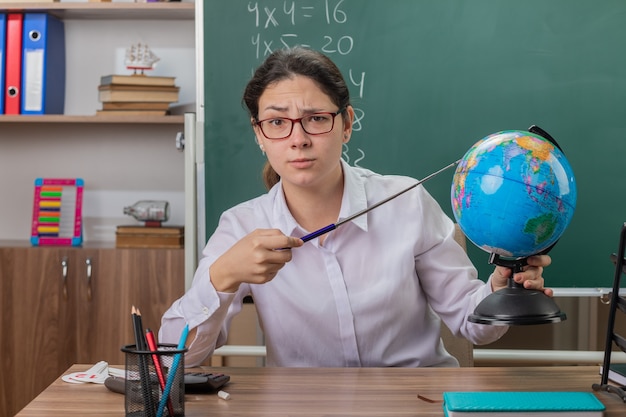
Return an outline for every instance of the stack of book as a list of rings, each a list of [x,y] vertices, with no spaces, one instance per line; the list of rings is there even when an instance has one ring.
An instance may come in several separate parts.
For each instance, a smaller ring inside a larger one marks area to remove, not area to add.
[[[99,100],[102,104],[102,109],[97,111],[97,115],[126,115],[130,116],[143,115],[166,115],[170,104],[178,101],[179,93],[179,87],[175,85],[175,77],[138,75],[112,75],[102,76],[99,87]]]
[[[622,387],[626,387],[626,363],[611,363],[609,369],[608,378]],[[600,366],[600,375],[603,371],[603,366]]]

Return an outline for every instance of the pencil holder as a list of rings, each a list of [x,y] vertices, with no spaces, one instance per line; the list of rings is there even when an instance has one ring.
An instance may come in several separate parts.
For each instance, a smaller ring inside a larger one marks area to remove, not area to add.
[[[124,345],[121,350],[125,353],[125,417],[184,417],[184,399],[185,395],[184,378],[184,354],[187,349],[178,349],[176,345],[164,344],[158,344],[158,351],[149,351],[137,350],[136,345]]]

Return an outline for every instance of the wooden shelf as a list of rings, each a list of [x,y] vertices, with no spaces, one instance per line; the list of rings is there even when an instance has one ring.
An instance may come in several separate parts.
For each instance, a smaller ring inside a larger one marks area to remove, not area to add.
[[[195,16],[195,3],[168,2],[148,3],[60,3],[38,2],[28,3],[11,2],[7,3],[0,3],[0,12],[21,11],[28,12],[45,11],[61,19],[112,20],[193,20]],[[10,116],[0,115],[0,124],[11,123],[15,124],[38,123],[54,123],[58,124],[67,123],[116,124],[132,123],[137,124],[184,124],[184,116],[180,115],[172,116],[96,116],[76,115]]]
[[[49,248],[52,246],[33,246],[29,239],[0,239],[0,249],[3,248]],[[57,248],[61,247],[62,248],[95,249],[115,249],[115,242],[93,241],[89,242],[84,242],[81,246],[77,247],[71,246],[56,246]]]
[[[0,124],[12,123],[16,124],[47,123],[52,124],[69,123],[74,124],[78,123],[93,124],[122,124],[126,123],[135,124],[184,124],[184,115],[158,116],[104,116],[100,115],[96,116],[70,115],[0,115]]]
[[[146,3],[52,3],[42,2],[30,3],[12,2],[10,3],[0,3],[0,11],[23,11],[27,12],[46,11],[55,16],[63,19],[122,20],[191,20],[195,18],[195,3],[168,2]]]

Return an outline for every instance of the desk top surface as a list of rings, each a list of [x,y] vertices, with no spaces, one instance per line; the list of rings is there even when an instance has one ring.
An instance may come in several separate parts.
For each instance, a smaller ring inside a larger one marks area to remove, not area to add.
[[[232,395],[230,400],[223,400],[212,394],[186,396],[185,416],[251,416],[260,417],[303,416],[443,416],[441,400],[443,391],[592,391],[591,385],[600,381],[599,366],[567,366],[563,367],[485,367],[463,368],[205,368],[211,372],[222,372],[231,376],[230,382],[223,389]],[[120,416],[124,414],[124,396],[109,391],[101,384],[68,384],[59,378],[16,416]],[[596,392],[595,394],[606,407],[605,417],[624,416],[626,405],[614,394]],[[65,373],[86,370],[90,365],[74,365]]]

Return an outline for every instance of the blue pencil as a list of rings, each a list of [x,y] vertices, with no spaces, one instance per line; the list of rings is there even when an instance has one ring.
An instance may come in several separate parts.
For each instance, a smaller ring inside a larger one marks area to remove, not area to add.
[[[183,353],[175,354],[171,367],[169,371],[167,380],[166,385],[159,403],[157,417],[163,417],[163,415],[169,396],[180,362]],[[188,335],[189,329],[188,325],[186,325],[183,330],[181,335],[177,349],[181,350],[185,348],[186,340]]]

